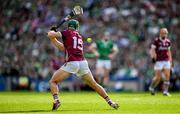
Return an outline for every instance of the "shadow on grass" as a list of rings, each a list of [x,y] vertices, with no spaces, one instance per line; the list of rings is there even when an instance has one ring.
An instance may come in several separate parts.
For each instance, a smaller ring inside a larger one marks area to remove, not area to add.
[[[39,112],[43,112],[41,113],[45,112],[43,113],[48,112],[77,112],[81,111],[82,112],[87,112],[95,110],[93,109],[61,109],[63,110],[60,109],[58,110],[53,111],[51,110],[33,110],[19,111],[7,111],[1,112],[0,110],[0,113],[30,113],[37,112],[35,113]],[[105,111],[115,110],[113,109],[96,109],[96,111],[102,111],[105,110],[103,111],[107,110]]]
[[[62,112],[69,112],[73,111],[74,112],[79,111],[83,112],[94,111],[94,110],[99,111],[104,111],[107,110],[105,111],[115,110],[113,109],[71,109],[73,110],[69,109],[61,109],[63,110],[60,109],[57,111]]]

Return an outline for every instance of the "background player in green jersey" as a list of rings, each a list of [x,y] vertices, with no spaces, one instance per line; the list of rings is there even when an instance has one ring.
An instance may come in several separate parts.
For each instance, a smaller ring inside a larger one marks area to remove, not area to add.
[[[103,85],[103,86],[107,86],[109,79],[109,73],[111,69],[111,60],[114,59],[114,58],[118,52],[118,48],[117,47],[110,38],[110,34],[109,32],[105,32],[102,37],[102,38],[91,44],[93,45],[90,46],[90,50],[92,50],[92,51],[98,59],[97,58],[96,65],[96,78],[97,82]]]

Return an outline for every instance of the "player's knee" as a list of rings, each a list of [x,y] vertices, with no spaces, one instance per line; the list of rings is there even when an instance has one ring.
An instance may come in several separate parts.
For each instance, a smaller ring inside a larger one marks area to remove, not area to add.
[[[49,84],[56,83],[56,79],[55,81],[56,78],[55,78],[57,74],[56,72],[55,72],[52,77],[49,81]]]
[[[103,77],[104,74],[100,73],[96,73],[96,77]]]
[[[53,82],[52,79],[50,79],[49,82],[50,86]]]
[[[50,85],[55,83],[57,82],[53,79],[50,79],[49,82]]]

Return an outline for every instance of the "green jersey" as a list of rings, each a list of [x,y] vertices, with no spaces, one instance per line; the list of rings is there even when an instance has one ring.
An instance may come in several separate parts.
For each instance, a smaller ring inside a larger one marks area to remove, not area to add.
[[[111,59],[107,56],[112,52],[113,46],[113,41],[111,40],[106,40],[108,41],[102,40],[97,40],[96,43],[96,47],[98,51],[99,55],[100,53],[99,59],[102,60],[109,60]]]

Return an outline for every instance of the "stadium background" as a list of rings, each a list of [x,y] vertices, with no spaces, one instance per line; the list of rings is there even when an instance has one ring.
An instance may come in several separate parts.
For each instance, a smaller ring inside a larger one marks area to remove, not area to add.
[[[85,38],[90,37],[95,41],[98,38],[106,31],[110,32],[111,38],[119,47],[119,54],[113,62],[113,68],[111,74],[111,80],[109,84],[110,91],[119,91],[123,90],[130,91],[146,91],[153,75],[153,65],[148,54],[148,49],[153,38],[158,35],[159,28],[163,27],[167,27],[169,31],[169,36],[172,42],[172,48],[174,67],[174,71],[171,80],[171,85],[170,89],[176,91],[180,90],[180,39],[178,38],[180,35],[180,0],[137,0],[139,1],[131,0],[83,0],[85,1],[77,0],[6,0],[0,2],[0,22],[1,26],[0,31],[0,91],[9,90],[25,90],[48,91],[49,89],[48,81],[52,75],[52,73],[62,65],[64,57],[62,53],[52,45],[46,35],[49,28],[70,12],[74,5],[80,5],[84,7],[84,15],[77,18],[80,22],[80,32]],[[65,81],[60,86],[62,90],[68,90],[72,91],[84,89],[85,90],[89,89],[85,85],[79,78],[73,76]],[[85,42],[85,53],[92,71],[94,74],[95,60],[89,52],[88,47],[89,43]]]

